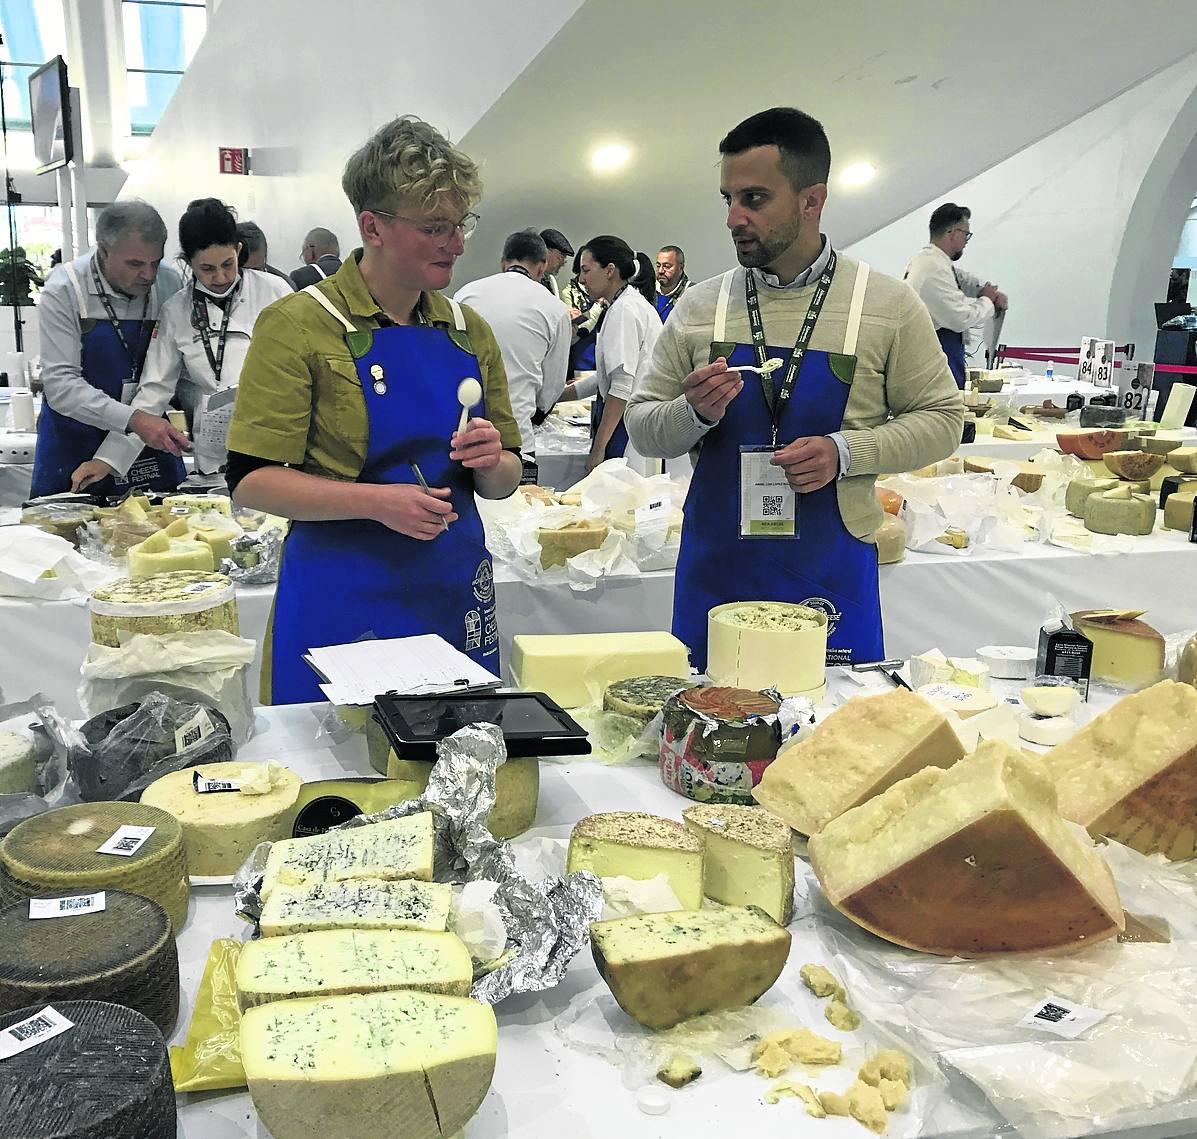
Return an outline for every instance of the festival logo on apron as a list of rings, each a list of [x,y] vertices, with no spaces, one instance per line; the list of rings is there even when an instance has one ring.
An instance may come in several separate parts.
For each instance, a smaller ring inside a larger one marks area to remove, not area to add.
[[[828,637],[833,636],[836,627],[843,615],[833,602],[826,598],[820,597],[809,597],[798,603],[802,606],[813,609],[824,614],[827,619]]]
[[[472,587],[475,598],[482,604],[486,604],[494,600],[494,583],[492,566],[490,560],[484,560],[479,563],[478,568],[473,578]]]

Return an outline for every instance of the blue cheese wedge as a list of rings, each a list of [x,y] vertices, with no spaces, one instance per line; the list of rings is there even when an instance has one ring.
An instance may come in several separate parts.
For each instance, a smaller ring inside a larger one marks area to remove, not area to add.
[[[666,1029],[694,1016],[742,1007],[755,1001],[775,983],[789,955],[791,935],[764,912],[751,907],[728,907],[719,909],[646,914],[593,923],[590,929],[592,951],[597,968],[622,1010],[639,1023],[653,1029]]]
[[[431,813],[422,812],[399,819],[330,832],[326,834],[276,842],[270,850],[261,893],[263,900],[268,900],[278,886],[291,887],[367,879],[393,880],[414,879],[426,882],[432,880],[434,835]]]
[[[267,937],[329,929],[415,929],[444,932],[448,927],[452,900],[452,888],[447,884],[418,881],[385,881],[364,879],[302,886],[276,886],[264,904],[260,924],[262,934]]]
[[[269,1003],[249,1010],[242,1019],[240,1034],[242,1058],[250,1094],[262,1121],[276,1139],[361,1139],[366,1136],[402,1135],[404,1139],[442,1139],[459,1131],[479,1108],[491,1085],[497,1045],[497,1025],[491,1007],[468,998],[412,992],[388,992]]]
[[[349,930],[327,930],[261,939],[245,944],[238,958],[236,976],[238,1003],[243,1010],[276,1000],[354,994],[402,989],[467,996],[472,982],[472,960],[464,943],[454,933],[413,930]]]

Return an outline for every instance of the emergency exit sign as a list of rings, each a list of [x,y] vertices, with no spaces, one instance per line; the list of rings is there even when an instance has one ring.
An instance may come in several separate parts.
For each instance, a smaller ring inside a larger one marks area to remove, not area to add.
[[[219,169],[221,174],[248,175],[250,171],[249,150],[245,148],[238,148],[220,147],[219,152]]]

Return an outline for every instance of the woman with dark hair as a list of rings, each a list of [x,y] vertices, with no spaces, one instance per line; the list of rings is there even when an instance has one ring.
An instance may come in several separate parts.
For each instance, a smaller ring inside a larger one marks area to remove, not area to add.
[[[655,270],[645,255],[637,253],[619,237],[603,235],[591,239],[580,249],[578,281],[592,299],[608,304],[597,333],[594,378],[566,387],[565,399],[584,397],[592,391],[596,393],[592,415],[592,446],[586,469],[591,471],[606,459],[623,456],[629,440],[622,423],[624,409],[631,396],[637,370],[648,360],[662,327],[661,320],[649,296],[655,298]]]
[[[165,304],[150,348],[132,409],[159,416],[176,396],[187,416],[198,473],[221,473],[227,460],[226,438],[237,386],[255,321],[264,307],[292,292],[286,283],[264,273],[240,268],[236,218],[232,210],[216,198],[192,200],[178,223],[180,257],[191,271],[191,282]],[[75,485],[80,489],[114,472],[123,477],[143,446],[139,438],[110,431],[93,458],[75,471]]]

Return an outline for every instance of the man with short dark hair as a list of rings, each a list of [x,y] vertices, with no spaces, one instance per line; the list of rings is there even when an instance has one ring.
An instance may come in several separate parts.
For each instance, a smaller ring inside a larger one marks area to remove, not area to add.
[[[830,170],[830,147],[820,122],[794,108],[772,108],[739,123],[721,142],[720,188],[739,267],[688,288],[662,330],[648,366],[639,375],[624,417],[632,444],[645,456],[674,457],[696,449],[676,574],[673,632],[689,647],[695,667],[707,667],[707,614],[715,605],[744,600],[788,601],[819,611],[827,621],[829,663],[879,660],[884,654],[874,532],[885,518],[873,491],[878,474],[913,470],[951,454],[960,441],[964,407],[923,305],[909,287],[837,254],[819,228]]]
[[[304,264],[290,274],[291,283],[297,291],[335,274],[340,267],[339,244],[336,235],[326,228],[316,226],[305,236],[301,252],[301,258]]]
[[[268,273],[281,278],[293,289],[295,288],[290,276],[268,263],[268,244],[263,230],[254,221],[242,221],[237,224],[237,236],[243,247],[241,265],[245,268]]]
[[[524,468],[521,482],[528,484],[538,482],[534,428],[559,398],[567,380],[571,332],[569,312],[566,305],[537,284],[548,263],[549,251],[542,237],[531,229],[509,234],[503,248],[500,272],[464,286],[453,299],[475,310],[493,330],[502,355],[514,418],[520,433],[520,450]]]
[[[685,272],[685,255],[681,248],[676,245],[664,245],[658,252],[655,265],[658,288],[655,304],[662,321],[666,320],[676,303],[691,283]]]
[[[932,212],[929,225],[930,243],[912,258],[904,273],[904,278],[919,295],[927,308],[957,385],[964,389],[966,372],[965,338],[969,330],[980,326],[996,312],[1003,312],[1008,306],[1008,298],[995,286],[956,266],[971,238],[971,211],[966,207],[950,202],[941,205]]]
[[[72,490],[72,473],[93,455],[110,431],[135,433],[147,446],[123,479],[106,478],[88,488],[92,493],[115,496],[131,488],[173,490],[186,474],[181,459],[165,450],[166,445],[186,446],[188,441],[163,418],[130,409],[156,322],[165,301],[183,286],[179,272],[162,263],[167,229],[156,209],[144,202],[130,199],[107,206],[96,221],[96,249],[58,267],[50,276],[38,302],[45,402],[39,421],[32,487],[33,497]]]
[[[560,288],[555,277],[567,259],[574,257],[575,251],[565,235],[553,228],[545,228],[539,235],[544,241],[548,251],[547,267],[539,279],[541,284],[551,292],[555,298],[560,299]]]

